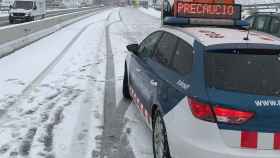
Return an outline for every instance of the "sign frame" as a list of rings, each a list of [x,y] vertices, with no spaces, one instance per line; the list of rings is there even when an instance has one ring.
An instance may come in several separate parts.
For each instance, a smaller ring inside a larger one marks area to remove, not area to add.
[[[176,1],[176,3],[174,5],[173,16],[179,17],[194,18],[213,19],[218,19],[237,20],[241,20],[241,16],[242,6],[239,4],[234,4],[208,3],[196,3],[190,2]],[[178,12],[180,3],[183,5],[188,5],[194,8],[189,8],[189,11],[197,11],[197,12],[199,6],[201,10],[200,11],[210,13],[207,15],[203,13],[180,13]],[[229,10],[230,8],[234,10],[232,17],[231,15],[222,14],[225,13],[232,11],[232,10]],[[220,12],[217,10],[219,7],[220,11]],[[215,8],[217,12],[212,12],[215,10]],[[196,8],[192,6],[196,6],[198,8]],[[221,13],[220,15],[218,14]]]
[[[200,0],[196,1],[197,0],[161,0],[162,4],[161,10],[162,16],[162,20],[166,18],[164,17],[177,17],[182,18],[205,19],[230,20],[236,21],[237,20],[241,20],[242,14],[242,5],[233,3],[234,4],[224,3],[209,3],[209,1],[205,3],[200,2]],[[196,14],[198,15],[193,14],[189,14],[181,13],[181,14],[177,12],[178,8],[178,4],[180,4],[180,3],[193,5],[212,6],[221,6],[226,6],[226,7],[230,6],[234,7],[235,12],[232,16],[228,15],[225,14],[224,16],[213,14],[204,15],[203,13],[202,15]]]

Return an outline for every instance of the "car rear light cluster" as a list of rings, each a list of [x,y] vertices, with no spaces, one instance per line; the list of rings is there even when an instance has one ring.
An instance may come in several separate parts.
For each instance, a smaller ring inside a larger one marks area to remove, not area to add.
[[[215,122],[215,117],[212,111],[211,105],[210,107],[209,105],[198,101],[194,99],[190,99],[190,97],[188,100],[193,114],[194,116],[202,120],[210,121],[211,122]]]
[[[255,114],[251,112],[247,112],[223,107],[218,105],[213,106],[213,107],[209,104],[198,101],[192,98],[188,98],[188,105],[190,106],[192,113],[196,118],[207,121],[211,122],[215,122],[233,124],[242,124],[246,122],[251,119],[254,115]]]

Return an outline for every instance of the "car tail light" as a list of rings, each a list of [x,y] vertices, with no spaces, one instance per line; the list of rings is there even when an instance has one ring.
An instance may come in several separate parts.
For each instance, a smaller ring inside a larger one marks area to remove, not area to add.
[[[212,110],[210,105],[203,103],[191,98],[189,98],[188,101],[191,108],[191,110],[194,116],[199,119],[212,122],[215,122],[215,117]]]
[[[221,107],[222,106],[215,106],[214,108],[209,104],[198,101],[192,98],[188,98],[188,102],[191,109],[192,113],[196,118],[207,121],[212,122],[217,122],[231,124],[242,124],[246,122],[251,119],[254,115],[254,113],[250,112],[241,111],[233,109]]]
[[[232,109],[225,108],[218,106],[217,105],[214,109],[214,112],[218,123],[219,122],[233,124],[242,124],[246,122],[254,116],[254,113],[250,112],[246,112]]]

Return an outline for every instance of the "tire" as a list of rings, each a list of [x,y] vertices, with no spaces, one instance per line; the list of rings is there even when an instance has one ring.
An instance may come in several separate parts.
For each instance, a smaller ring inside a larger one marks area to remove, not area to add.
[[[14,18],[13,20],[12,16],[9,16],[9,23],[12,24],[14,23]]]
[[[14,20],[13,19],[9,19],[9,23],[12,24],[14,24]]]
[[[131,97],[129,92],[128,77],[127,67],[125,63],[124,79],[123,80],[123,94],[124,98],[131,100]]]
[[[154,115],[153,118],[153,150],[154,158],[171,158],[169,150],[168,140],[167,137],[166,130],[165,126],[164,121],[161,114],[159,110],[156,110]]]

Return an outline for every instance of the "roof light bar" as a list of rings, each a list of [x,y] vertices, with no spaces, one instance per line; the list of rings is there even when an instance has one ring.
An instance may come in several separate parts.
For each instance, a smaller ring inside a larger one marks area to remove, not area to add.
[[[221,19],[211,19],[193,18],[192,18],[174,17],[165,17],[163,21],[164,26],[165,25],[179,26],[183,27],[190,26],[196,25],[195,26],[199,25],[204,26],[218,26],[241,27],[245,27],[249,26],[249,23],[245,21],[241,20],[237,20]]]

